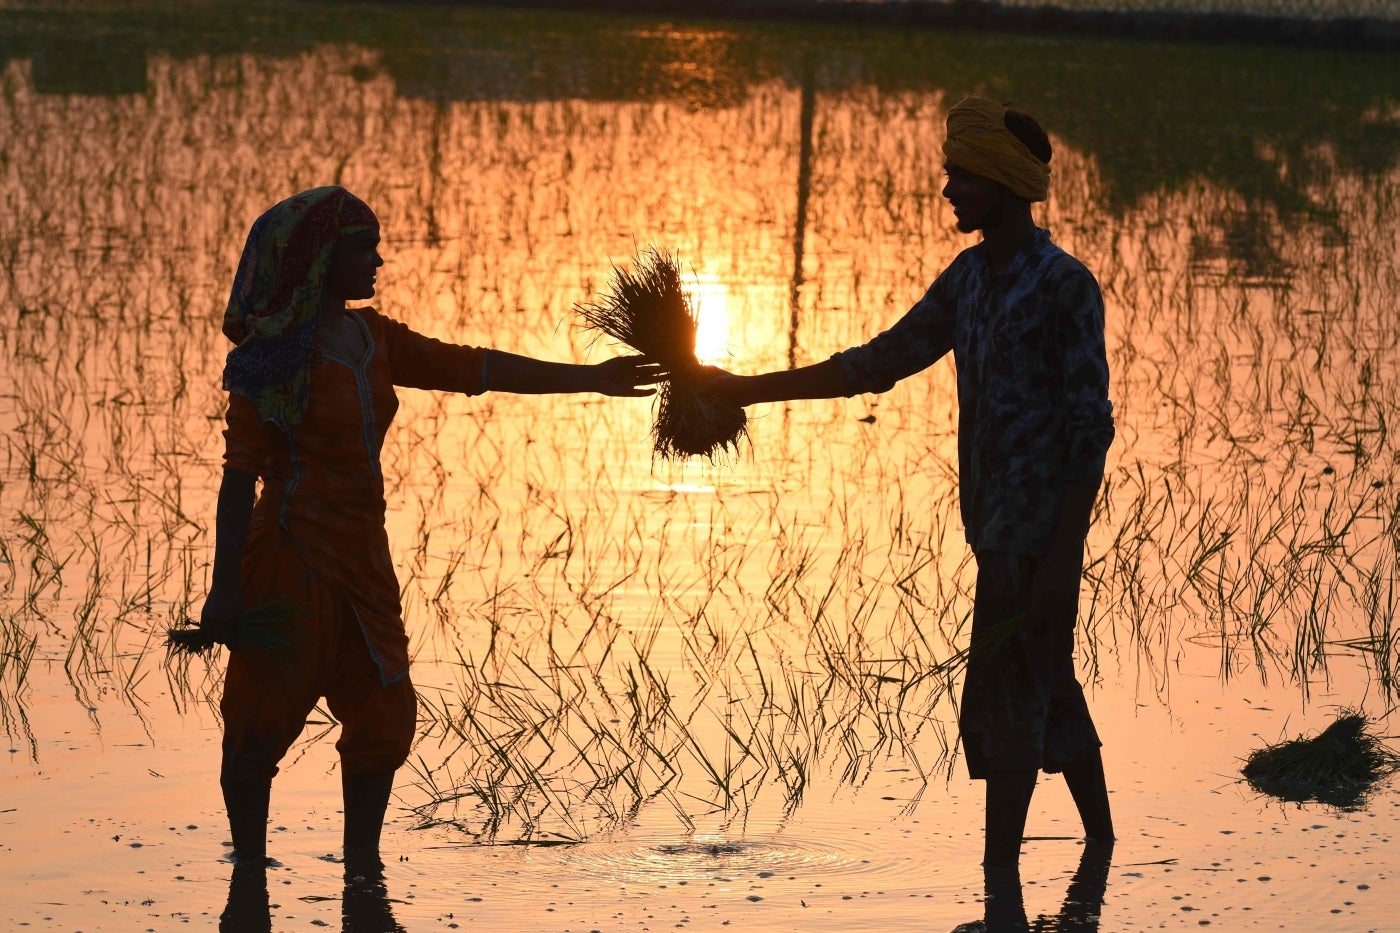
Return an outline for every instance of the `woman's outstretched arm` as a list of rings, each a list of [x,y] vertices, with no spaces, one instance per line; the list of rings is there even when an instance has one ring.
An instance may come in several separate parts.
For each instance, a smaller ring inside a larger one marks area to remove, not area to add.
[[[487,391],[529,394],[597,392],[605,395],[631,397],[652,395],[654,390],[646,387],[663,380],[667,376],[660,367],[640,356],[618,357],[596,364],[573,364],[545,361],[498,350],[486,350],[484,362],[484,386]]]

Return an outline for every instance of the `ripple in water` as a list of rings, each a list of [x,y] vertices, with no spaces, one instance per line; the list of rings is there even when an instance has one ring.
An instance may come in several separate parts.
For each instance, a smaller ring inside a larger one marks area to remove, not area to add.
[[[906,849],[884,845],[880,837],[842,838],[841,845],[801,838],[741,838],[631,839],[616,843],[586,844],[560,852],[560,863],[579,872],[621,881],[644,882],[684,882],[739,878],[812,879],[837,876],[897,887],[916,883],[925,891],[933,880],[929,862]]]

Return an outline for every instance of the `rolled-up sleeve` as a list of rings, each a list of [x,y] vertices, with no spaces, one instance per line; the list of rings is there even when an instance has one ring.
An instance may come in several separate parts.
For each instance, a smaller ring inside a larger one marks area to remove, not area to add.
[[[400,322],[381,317],[382,334],[389,361],[392,381],[397,386],[464,393],[470,395],[480,394],[485,391],[485,349],[478,347],[452,344],[419,334]]]
[[[226,413],[224,468],[267,477],[270,459],[280,437],[280,431],[271,423],[262,420],[253,402],[242,395],[230,394],[228,409]]]
[[[1065,481],[1095,488],[1102,482],[1107,454],[1115,435],[1105,345],[1105,313],[1101,291],[1091,275],[1086,273],[1069,276],[1058,289],[1052,311],[1061,366],[1063,399],[1066,411],[1066,436],[1065,458],[1058,475]]]
[[[895,324],[865,344],[834,354],[848,381],[849,396],[865,393],[882,393],[893,387],[898,381],[925,369],[952,349],[955,329],[955,313],[944,295],[945,274],[933,283],[923,297]]]

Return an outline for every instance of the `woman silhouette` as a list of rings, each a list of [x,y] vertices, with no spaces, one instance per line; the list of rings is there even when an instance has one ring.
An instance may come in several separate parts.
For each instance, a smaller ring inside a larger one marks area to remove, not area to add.
[[[228,355],[222,383],[229,394],[223,476],[218,498],[214,568],[200,624],[231,648],[221,707],[224,724],[221,782],[238,864],[265,867],[270,784],[280,761],[321,696],[341,726],[339,750],[345,810],[344,847],[346,862],[378,867],[380,834],[395,771],[406,760],[416,729],[416,698],[409,676],[408,643],[385,528],[380,448],[397,407],[396,386],[477,394],[488,391],[527,393],[595,392],[615,396],[646,396],[661,374],[638,358],[615,358],[597,365],[563,364],[434,340],[367,307],[347,308],[347,302],[373,298],[379,266],[379,223],[369,207],[341,186],[305,190],[267,210],[253,225],[238,267],[222,330],[237,345]],[[236,621],[246,607],[280,605],[295,614],[292,639],[272,653],[237,642]]]

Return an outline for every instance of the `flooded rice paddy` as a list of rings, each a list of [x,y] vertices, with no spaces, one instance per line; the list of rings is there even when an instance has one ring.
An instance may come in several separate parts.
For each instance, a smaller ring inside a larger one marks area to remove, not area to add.
[[[0,778],[0,921],[7,929],[132,930],[211,927],[230,891],[217,773],[221,660],[167,663],[165,629],[199,609],[208,580],[222,428],[220,312],[248,224],[296,189],[338,181],[366,199],[385,227],[379,308],[434,336],[565,360],[600,360],[572,312],[643,244],[676,250],[693,275],[704,357],[741,373],[821,360],[895,321],[968,240],[940,197],[943,114],[967,92],[1010,100],[1041,118],[1056,145],[1051,198],[1037,216],[1104,286],[1117,432],[1090,542],[1077,655],[1100,729],[1121,840],[1106,871],[1081,863],[1077,820],[1063,784],[1045,780],[1034,801],[1022,866],[1026,911],[1049,929],[1393,929],[1400,893],[1392,873],[1400,800],[1389,783],[1346,810],[1260,798],[1238,779],[1248,752],[1359,707],[1395,731],[1400,426],[1400,62],[1381,54],[380,7],[121,7],[0,12],[0,711],[8,751]],[[343,887],[333,721],[318,712],[274,785],[269,899],[274,928],[553,930],[944,930],[980,916],[981,789],[964,778],[952,706],[970,622],[972,572],[956,509],[954,373],[945,361],[882,396],[753,408],[748,446],[722,463],[653,461],[649,401],[404,393],[383,456],[391,529],[422,701],[419,738],[391,802],[385,889]]]

